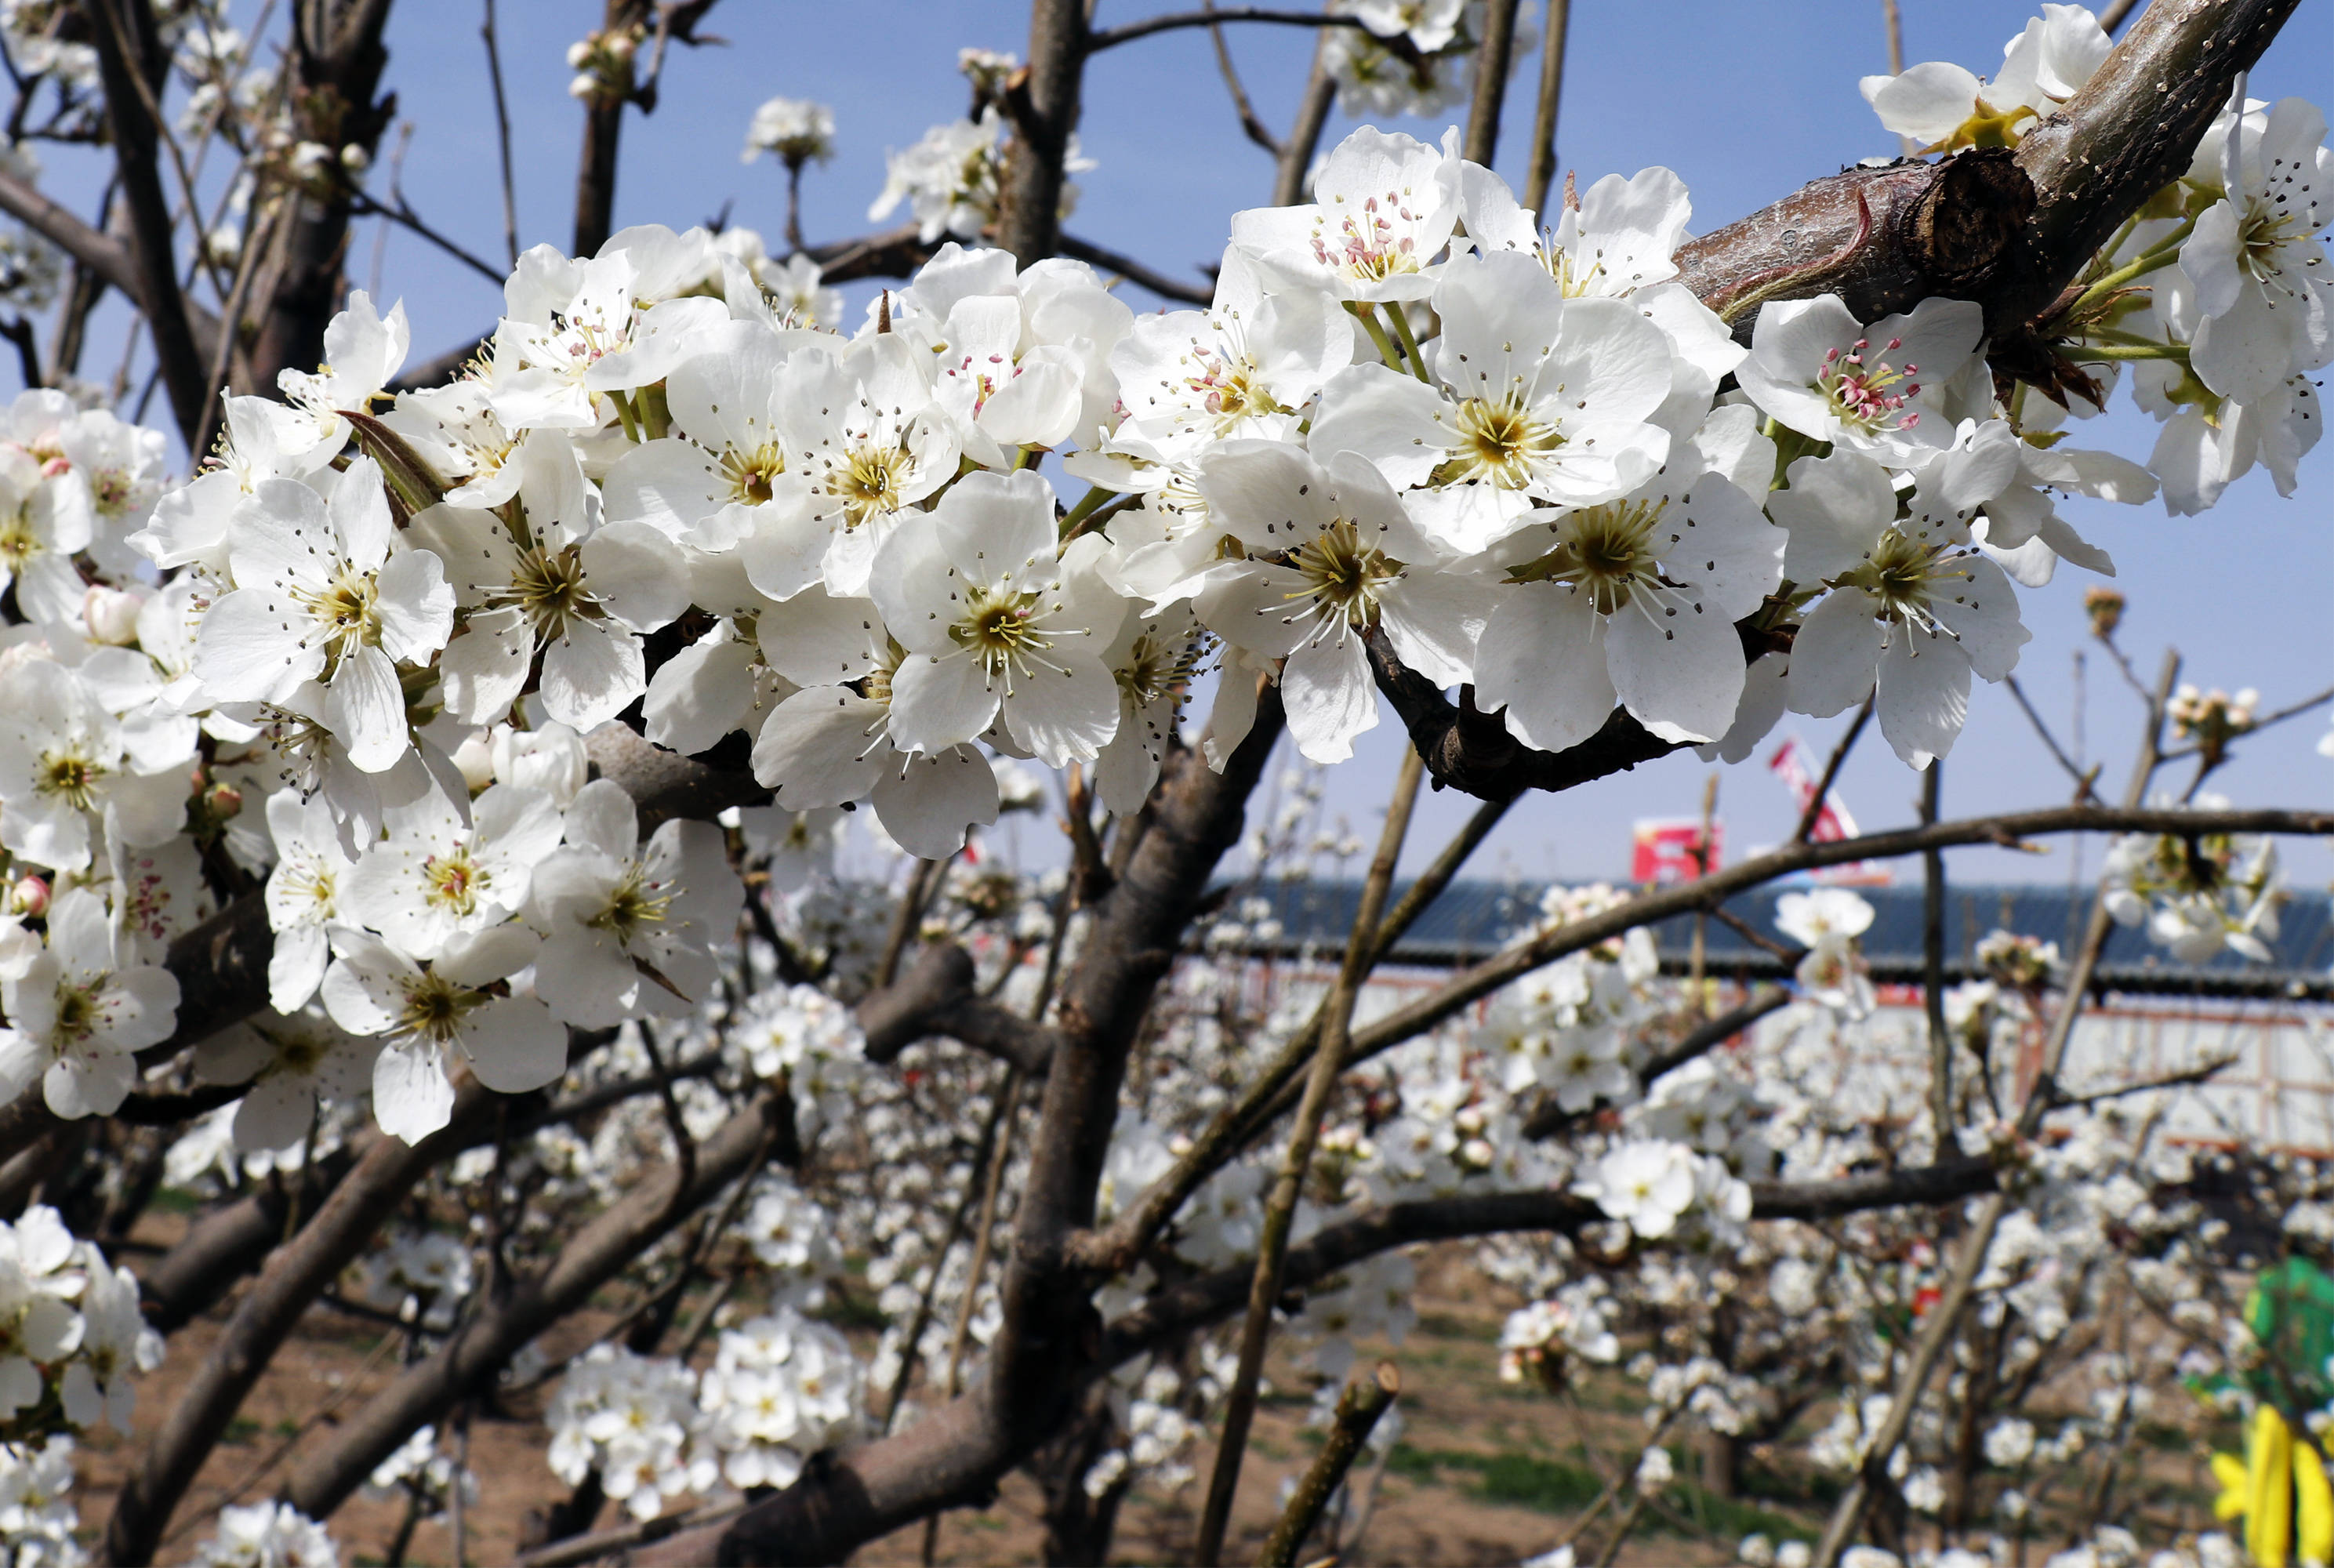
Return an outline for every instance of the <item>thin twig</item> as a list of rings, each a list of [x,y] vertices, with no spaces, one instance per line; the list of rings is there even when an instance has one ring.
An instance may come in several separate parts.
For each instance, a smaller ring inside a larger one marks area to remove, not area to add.
[[[1089,55],[1163,32],[1202,26],[1213,27],[1226,22],[1252,22],[1319,28],[1364,25],[1359,16],[1334,14],[1317,11],[1286,11],[1259,6],[1245,5],[1157,15],[1088,34],[1085,51]]]
[[[499,286],[506,279],[506,271],[498,270],[421,219],[406,203],[400,192],[392,192],[396,206],[386,205],[361,191],[352,197],[352,210],[361,216],[378,216],[406,228]]]
[[[1890,76],[1901,75],[1905,70],[1902,20],[1898,0],[1882,0]],[[1920,142],[1909,136],[1899,136],[1903,153],[1908,157],[1918,156]]]
[[[1280,1294],[1281,1279],[1295,1209],[1342,1064],[1355,1001],[1373,958],[1374,938],[1416,799],[1423,763],[1414,749],[1405,748],[1375,856],[1367,874],[1338,979],[1328,1002],[1306,1090],[1266,1208],[1241,1337],[1238,1369],[1221,1419],[1219,1444],[1192,1561],[1201,1564],[1219,1563],[1253,1415],[1273,1311]]]
[[[1523,205],[1539,215],[1542,225],[1548,225],[1545,206],[1555,171],[1557,139],[1568,28],[1569,0],[1548,0],[1532,149],[1523,195]]]
[[[1059,253],[1117,274],[1161,297],[1205,308],[1213,302],[1213,291],[1171,277],[1133,258],[1066,234],[1059,238]]]
[[[940,1245],[933,1256],[931,1274],[901,1344],[900,1365],[886,1393],[877,1429],[879,1435],[891,1429],[919,1359],[918,1346],[931,1323],[944,1275],[947,1256],[961,1236],[977,1198],[986,1185],[998,1130],[1007,1112],[1008,1097],[998,1092],[983,1123],[964,1185],[950,1213]],[[1015,1082],[1015,1068],[1007,1067],[1004,1081],[1008,1085]]]
[[[2212,1059],[2194,1068],[2162,1077],[2078,1096],[2059,1096],[2054,1099],[2052,1110],[2080,1109],[2132,1095],[2205,1082],[2242,1059],[2239,1053]]]
[[[1319,1453],[1298,1484],[1259,1556],[1259,1568],[1293,1568],[1298,1549],[1313,1531],[1332,1495],[1336,1492],[1381,1418],[1400,1393],[1400,1374],[1393,1362],[1379,1361],[1371,1378],[1346,1385],[1336,1404],[1329,1432]]]
[[[1912,1354],[1895,1388],[1887,1415],[1862,1462],[1857,1477],[1831,1515],[1815,1556],[1814,1568],[1835,1568],[1887,1475],[1895,1453],[1904,1440],[1929,1380],[1977,1287],[1992,1239],[2011,1207],[2011,1195],[1998,1190],[1985,1199],[1962,1241],[1961,1250],[1940,1301],[1925,1321]],[[2032,1138],[2056,1100],[2056,1076],[2114,922],[2102,892],[2094,896],[2088,928],[2061,994],[2063,999],[2044,1044],[2037,1073],[2015,1126],[2021,1140]],[[2167,652],[2156,687],[2149,699],[2149,719],[2125,795],[2127,810],[2138,805],[2160,765],[2163,715],[2180,666],[2177,655]]]
[[[1018,1067],[1008,1070],[998,1108],[1002,1119],[1002,1133],[989,1161],[965,1285],[952,1326],[942,1382],[943,1397],[953,1400],[960,1391],[961,1370],[982,1278],[991,1255],[1005,1171],[1010,1162],[1011,1142],[1025,1076]],[[936,1561],[941,1514],[937,1510],[926,1518],[920,1559],[927,1566]],[[1036,1011],[1042,1014],[1045,1004],[1042,1000]]]
[[[940,861],[919,861],[894,913],[883,949],[873,978],[872,990],[881,991],[895,979],[908,945],[919,928],[935,890],[953,860],[953,855]]]
[[[1944,923],[1946,877],[1943,850],[1932,848],[1924,854],[1924,996],[1932,1059],[1931,1093],[1935,1159],[1943,1159],[1953,1144],[1956,1125],[1952,1086],[1953,1038],[1944,1014]],[[1934,825],[1940,816],[1943,758],[1933,758],[1924,775],[1920,811],[1923,826]]]
[[[1210,24],[1210,34],[1220,71],[1231,98],[1244,131],[1251,140],[1278,159],[1283,149],[1280,141],[1263,122],[1256,111],[1234,64],[1225,35],[1220,24]],[[1209,0],[1205,9],[1212,13],[1217,7]]]
[[[1876,693],[1866,699],[1850,726],[1833,751],[1794,833],[1792,842],[1801,844],[1807,843],[1828,800],[1831,790],[1848,755],[1859,738],[1874,713]]]
[[[499,60],[496,0],[484,0],[483,37],[488,67],[497,125],[505,234],[510,264],[515,270],[520,256],[510,127],[504,80]]]
[[[2059,765],[2076,783],[2078,802],[2097,798],[2094,789],[2095,774],[2080,768],[2061,746],[2013,675],[2005,678],[2005,684],[2030,723]]]

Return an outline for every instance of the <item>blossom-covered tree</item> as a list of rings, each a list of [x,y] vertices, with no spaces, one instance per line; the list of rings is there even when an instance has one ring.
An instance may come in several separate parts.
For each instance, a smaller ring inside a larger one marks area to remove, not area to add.
[[[1340,1400],[1358,1340],[1398,1338],[1414,1314],[1409,1248],[1467,1242],[1524,1303],[1502,1339],[1508,1371],[1555,1390],[1587,1364],[1640,1384],[1651,1436],[1612,1486],[1606,1562],[1673,1477],[1671,1434],[1722,1451],[1819,1423],[1840,1500],[1813,1550],[1746,1542],[1747,1560],[2021,1549],[2043,1482],[2111,1438],[2080,1534],[2109,1562],[2121,1450],[2159,1389],[2188,1379],[2308,1456],[2334,1401],[2325,1371],[2262,1372],[2265,1329],[2229,1294],[2197,1158],[2157,1125],[2175,1083],[2064,1080],[2109,931],[2137,927],[2186,965],[2264,957],[2277,936],[2279,838],[2334,833],[2323,811],[2239,809],[2200,789],[2246,737],[2334,697],[2152,687],[2117,644],[2114,563],[2053,497],[2211,508],[2255,467],[2285,495],[2320,428],[2313,374],[2334,358],[2322,231],[2334,177],[2320,111],[2247,96],[2291,0],[2044,6],[1989,79],[1947,63],[1866,79],[1879,123],[1910,147],[1689,239],[1693,198],[1661,168],[1550,192],[1563,7],[1540,39],[1513,0],[1097,16],[1085,0],[1034,0],[1026,61],[968,49],[969,112],[892,155],[871,219],[902,226],[841,245],[803,244],[796,197],[834,116],[775,98],[739,118],[785,168],[785,255],[757,234],[647,225],[610,232],[616,149],[712,0],[612,0],[568,58],[585,121],[573,252],[477,262],[371,171],[388,120],[385,0],[298,0],[284,44],[223,2],[0,5],[19,95],[0,201],[26,388],[0,419],[0,1543],[24,1562],[74,1562],[73,1433],[125,1433],[166,1338],[206,1313],[215,1351],[148,1398],[168,1413],[143,1429],[96,1552],[137,1564],[187,1529],[195,1478],[304,1313],[326,1303],[394,1324],[405,1354],[385,1384],[278,1453],[272,1501],[215,1506],[200,1561],[320,1564],[333,1512],[363,1488],[445,1516],[462,1556],[469,1422],[492,1402],[546,1389],[547,1472],[572,1488],[535,1533],[555,1561],[835,1562],[878,1535],[988,1505],[1001,1476],[1038,1475],[1050,1554],[1105,1561],[1118,1504],[1136,1484],[1196,1490],[1191,1561],[1225,1562],[1264,1356],[1295,1342],[1335,1433],[1270,1539],[1294,1554],[1387,1403],[1392,1383]],[[1356,1013],[1373,971],[1511,813],[1560,813],[1566,789],[1693,749],[1739,763],[1789,713],[1875,718],[1933,807],[1920,826],[1817,834],[1828,775],[1782,847],[1670,886],[1552,892],[1494,951],[1386,1011]],[[1317,33],[1317,63],[1270,202],[1236,213],[1206,285],[1163,275],[1065,229],[1087,63],[1168,30],[1268,22]],[[1722,995],[1703,973],[1664,976],[1650,928],[1847,863],[2061,834],[2117,834],[2069,950],[2003,932],[1947,987],[1940,916],[1925,959],[1928,1069],[1912,1092],[1851,1081],[1811,1042],[1870,1028],[1869,904],[1838,888],[1790,894],[1757,938],[1789,982]],[[2011,682],[2035,614],[2081,614],[2127,675],[2145,733],[2127,789],[2081,768],[2065,806],[1938,820],[1934,784],[1974,681]],[[1391,715],[1404,731],[1382,832],[1335,973],[1256,978],[1271,906],[1242,887],[1316,860],[1317,773],[1271,781],[1283,738],[1316,772]],[[352,222],[403,225],[497,279],[489,332],[426,365],[400,305],[345,276]],[[169,430],[142,428],[79,380],[77,353],[100,294],[133,302]],[[2334,1240],[2333,1174],[2239,1160],[2296,1246]],[[86,222],[39,189],[30,144],[102,140],[109,213]],[[1490,168],[1516,63],[1545,49],[1533,177],[1520,193]],[[1481,803],[1421,877],[1396,887],[1418,792],[1430,781]],[[2160,430],[2145,459],[2068,442],[2127,381]],[[2069,1331],[2114,1299],[2155,1313],[2175,1349],[2111,1355]],[[110,1260],[166,1183],[205,1212],[139,1270]],[[1067,864],[1015,869],[982,848],[1008,813],[1058,821]],[[1467,123],[1425,140],[1370,125],[1322,150],[1331,100]],[[2045,1433],[2034,1390],[2090,1379],[2094,1413]],[[2284,1495],[2247,1496],[2248,1548],[2271,1555]],[[2225,1535],[2154,1542],[2180,1563],[2227,1561]],[[32,324],[69,257],[51,361]],[[628,1303],[587,1346],[573,1329],[594,1303]],[[882,870],[838,869],[848,822]],[[838,285],[882,280],[855,324]]]

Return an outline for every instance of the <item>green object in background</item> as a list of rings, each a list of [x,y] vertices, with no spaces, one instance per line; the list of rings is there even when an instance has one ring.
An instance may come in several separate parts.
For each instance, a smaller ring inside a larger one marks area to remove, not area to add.
[[[2266,1366],[2245,1373],[2246,1384],[2258,1398],[2278,1406],[2298,1394],[2305,1409],[2318,1409],[2334,1400],[2334,1378],[2329,1378],[2328,1361],[2334,1356],[2334,1278],[2306,1258],[2294,1255],[2259,1275],[2243,1307],[2248,1328],[2291,1382],[2281,1382]]]

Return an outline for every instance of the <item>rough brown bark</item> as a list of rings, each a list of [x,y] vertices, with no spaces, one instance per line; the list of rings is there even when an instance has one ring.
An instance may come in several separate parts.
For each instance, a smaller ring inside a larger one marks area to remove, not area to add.
[[[1004,171],[997,240],[1025,266],[1056,254],[1059,240],[1059,212],[1069,140],[1078,123],[1087,35],[1085,0],[1032,0],[1027,62],[1008,85],[1006,109],[1015,127],[1016,139]]]
[[[140,89],[150,94],[145,80],[153,22],[149,7],[109,0],[83,0],[104,91],[107,127],[115,149],[116,169],[130,224],[135,296],[146,316],[158,366],[184,442],[196,441],[206,399],[206,370],[189,325],[185,297],[178,284],[170,205],[159,164],[159,131]]]
[[[371,157],[395,113],[395,95],[377,96],[388,57],[382,40],[391,0],[302,0],[292,10],[291,91],[287,96],[303,137],[336,149],[354,144]],[[322,361],[324,328],[342,305],[346,287],[343,268],[356,188],[352,179],[286,196],[294,206],[281,237],[281,280],[270,299],[254,302],[257,328],[249,357],[257,391],[273,396],[280,370],[312,370]]]

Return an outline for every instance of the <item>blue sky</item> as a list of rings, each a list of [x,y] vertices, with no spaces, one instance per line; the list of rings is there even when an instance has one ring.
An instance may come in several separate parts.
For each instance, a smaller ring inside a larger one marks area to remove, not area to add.
[[[1659,4],[1575,0],[1558,159],[1583,180],[1661,163],[1679,172],[1695,196],[1697,230],[1712,229],[1860,156],[1895,150],[1856,91],[1859,75],[1886,67],[1880,0],[1664,0]],[[616,219],[686,226],[723,210],[776,240],[784,225],[784,179],[776,163],[741,164],[738,154],[754,106],[777,93],[831,103],[839,127],[837,156],[805,177],[804,228],[814,242],[864,233],[886,152],[964,110],[959,46],[1020,50],[1026,8],[986,0],[807,5],[729,0],[707,20],[729,46],[673,52],[657,113],[625,125]],[[2323,447],[2304,462],[2302,492],[2283,501],[2257,472],[2203,518],[2076,501],[2067,515],[2117,559],[2130,605],[2123,640],[2146,671],[2175,642],[2200,685],[2259,688],[2271,708],[2334,683],[2334,454]],[[1230,213],[1268,197],[1270,162],[1241,135],[1202,31],[1159,34],[1098,57],[1089,71],[1082,143],[1093,159],[1071,232],[1187,276],[1220,253]],[[413,130],[402,185],[424,216],[493,261],[503,245],[492,112],[475,3],[406,0],[392,15],[388,79]],[[565,93],[564,49],[601,11],[581,0],[503,0],[502,50],[512,103],[522,245],[568,241],[581,113]],[[1632,819],[1695,813],[1707,771],[1688,754],[1515,810],[1478,859],[1484,870],[1571,878],[1625,874]],[[1943,785],[1950,815],[2058,803],[2069,789],[2005,692],[1981,685]],[[381,255],[381,294],[405,299],[419,359],[489,328],[500,301],[492,285],[408,235],[392,233]],[[2318,804],[2334,798],[2334,761],[2316,755],[2322,712],[2252,741],[2215,785],[2240,803]],[[2079,601],[2087,575],[2071,571],[2022,601],[2032,634],[2020,676],[2066,739],[2075,705],[2074,656],[2088,642]],[[1906,60],[1949,59],[1987,74],[2031,9],[2013,0],[1902,0]],[[2304,5],[2253,75],[2255,96],[2334,97],[2334,5]],[[1252,24],[1229,29],[1248,89],[1268,124],[1285,126],[1309,61],[1308,32]],[[2136,734],[2136,704],[2096,648],[2088,657],[2088,751],[2118,789]],[[1792,813],[1780,788],[1756,763],[1725,772],[1719,805],[1737,851],[1788,836]],[[1866,827],[1909,820],[1920,785],[1871,733],[1841,784]],[[1390,717],[1331,782],[1331,803],[1370,832],[1399,740]],[[2064,879],[2069,860],[1980,850],[1955,857],[1958,877]],[[1499,166],[1520,180],[1536,58],[1522,61]],[[2083,428],[2084,439],[2144,458],[2155,427],[2127,409]],[[1423,805],[1413,858],[1427,857],[1472,803],[1440,794]],[[94,199],[92,165],[52,153],[50,190],[86,208]],[[2334,853],[2307,844],[2291,857],[2296,876],[2317,884],[2334,873]],[[1100,26],[1185,3],[1101,0]],[[371,276],[376,235],[369,225],[357,233],[348,271],[361,284]],[[1786,721],[1822,753],[1845,722]],[[1397,127],[1431,139],[1441,126],[1409,120]]]

